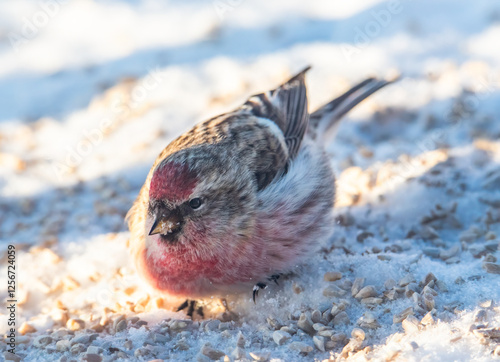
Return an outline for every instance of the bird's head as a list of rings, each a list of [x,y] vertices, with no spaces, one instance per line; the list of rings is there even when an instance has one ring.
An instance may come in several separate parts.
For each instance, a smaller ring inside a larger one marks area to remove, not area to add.
[[[220,240],[232,233],[242,236],[248,233],[252,225],[256,200],[255,185],[247,180],[252,179],[248,172],[235,165],[231,165],[230,159],[225,159],[219,154],[213,154],[205,152],[194,152],[182,151],[165,159],[155,168],[150,182],[148,213],[146,219],[146,237],[159,242],[154,244],[175,246],[196,243],[205,243],[209,240]]]

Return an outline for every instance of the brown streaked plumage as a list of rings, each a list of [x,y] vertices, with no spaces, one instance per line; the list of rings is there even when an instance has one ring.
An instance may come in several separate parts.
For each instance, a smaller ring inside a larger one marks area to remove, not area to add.
[[[155,289],[170,295],[189,298],[221,296],[244,290],[257,283],[257,291],[271,275],[288,271],[314,250],[321,240],[328,238],[333,230],[332,210],[335,192],[335,179],[324,150],[325,136],[343,115],[368,96],[389,83],[369,78],[309,116],[304,78],[307,68],[276,89],[250,97],[240,108],[197,125],[168,145],[159,155],[150,171],[137,199],[127,216],[131,235],[131,251],[139,272]]]

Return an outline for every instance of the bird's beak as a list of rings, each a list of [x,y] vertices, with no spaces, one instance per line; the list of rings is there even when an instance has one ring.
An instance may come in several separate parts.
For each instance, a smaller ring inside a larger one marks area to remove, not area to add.
[[[173,234],[179,231],[181,228],[182,221],[180,217],[177,213],[172,213],[168,215],[158,215],[155,220],[149,233],[149,235],[153,235],[158,234],[166,235]]]

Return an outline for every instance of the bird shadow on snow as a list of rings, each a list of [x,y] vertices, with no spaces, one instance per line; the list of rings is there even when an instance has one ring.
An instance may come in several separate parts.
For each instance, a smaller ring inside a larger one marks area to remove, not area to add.
[[[358,46],[355,29],[361,28],[374,21],[375,13],[387,10],[387,3],[381,3],[344,19],[329,20],[305,18],[289,19],[279,24],[280,31],[275,34],[268,28],[240,28],[221,26],[218,32],[207,34],[205,39],[189,44],[172,47],[160,47],[141,50],[122,58],[79,68],[68,68],[49,75],[27,74],[8,75],[0,79],[0,121],[12,119],[17,117],[28,122],[44,117],[51,117],[62,120],[74,111],[86,107],[92,98],[125,77],[142,77],[153,69],[176,65],[196,65],[206,60],[216,57],[228,57],[244,60],[267,54],[271,54],[301,44],[320,42]],[[457,23],[449,11],[460,13],[465,10],[450,1],[450,9],[444,3],[438,12],[434,3],[429,1],[420,6],[431,8],[428,15],[435,20],[426,25],[425,30],[431,42],[433,31],[440,31],[444,28],[462,31],[464,35],[482,31],[489,25],[482,22],[467,21],[468,16],[458,23],[461,29],[456,29]],[[376,37],[376,41],[380,41],[393,35],[394,26],[404,30],[406,21],[414,20],[411,15],[417,5],[413,3],[403,3],[401,13],[393,14],[389,25],[380,27],[380,33]],[[349,67],[350,61],[346,58],[344,66]],[[441,11],[446,11],[447,15],[443,17]],[[240,39],[248,39],[244,43]]]

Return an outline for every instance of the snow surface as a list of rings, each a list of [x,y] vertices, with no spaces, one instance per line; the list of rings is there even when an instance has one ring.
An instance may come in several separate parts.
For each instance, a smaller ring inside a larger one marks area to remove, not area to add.
[[[105,317],[138,316],[149,325],[116,332],[106,329],[91,344],[104,348],[104,359],[116,358],[108,348],[118,347],[132,359],[206,360],[200,351],[206,342],[233,359],[239,331],[245,336],[244,353],[246,359],[268,358],[276,361],[321,360],[331,358],[448,361],[491,361],[500,339],[479,337],[474,328],[500,327],[500,275],[486,272],[484,262],[498,264],[500,225],[500,46],[500,4],[490,1],[326,1],[254,1],[52,0],[48,1],[20,0],[0,3],[0,209],[1,275],[6,275],[6,245],[16,244],[18,277],[18,328],[25,320],[38,331],[20,337],[16,352],[27,361],[83,359],[83,355],[57,351],[54,341],[41,349],[33,344],[36,335],[47,335],[63,326],[66,317],[84,319],[87,328]],[[338,175],[337,232],[319,253],[279,284],[264,290],[255,306],[249,293],[229,301],[230,309],[239,316],[226,328],[211,330],[203,320],[187,325],[181,333],[167,319],[186,319],[184,312],[174,313],[172,301],[156,299],[137,278],[127,252],[128,231],[122,220],[137,194],[154,159],[168,142],[197,122],[233,108],[251,94],[272,88],[309,63],[312,67],[307,79],[312,110],[367,76],[390,77],[400,73],[401,80],[371,97],[347,116],[328,150]],[[364,278],[382,297],[387,279],[398,281],[410,274],[416,278],[418,293],[424,293],[418,284],[431,271],[446,287],[435,286],[434,325],[410,330],[393,321],[393,316],[412,306],[419,321],[428,310],[403,292],[393,301],[383,297],[383,303],[368,308],[348,294],[341,297],[323,296],[324,289],[334,284],[346,288],[357,278]],[[311,336],[300,330],[280,347],[272,339],[274,328],[265,320],[270,316],[295,329],[301,312],[328,311],[334,303],[344,305],[349,322],[333,328],[348,335],[346,341],[325,352],[315,347]],[[342,353],[342,349],[365,312],[371,312],[381,326],[366,331],[361,352]],[[168,342],[152,343],[152,334],[168,327]],[[340,271],[344,277],[335,283],[322,280],[327,271]],[[311,351],[300,353],[290,348],[292,341],[314,346]],[[7,315],[1,310],[0,331],[7,331]],[[0,296],[6,297],[6,282],[0,283]],[[478,310],[487,310],[484,318],[478,317]],[[133,344],[124,349],[127,338]]]

